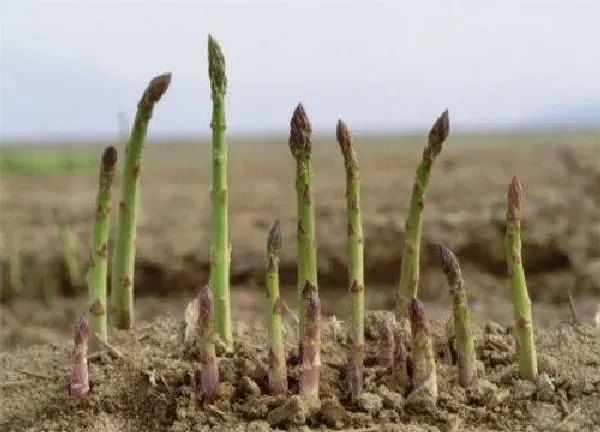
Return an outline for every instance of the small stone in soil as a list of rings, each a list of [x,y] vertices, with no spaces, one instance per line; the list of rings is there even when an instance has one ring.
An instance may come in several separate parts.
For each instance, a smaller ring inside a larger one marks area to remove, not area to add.
[[[284,405],[274,409],[267,414],[267,421],[271,427],[275,427],[279,426],[283,427],[294,426],[300,426],[305,424],[308,412],[305,402],[297,395],[292,395]]]
[[[427,386],[423,386],[409,394],[407,398],[406,397],[405,408],[406,410],[419,413],[431,413],[435,412],[436,408],[436,399],[431,393]]]
[[[383,403],[382,399],[379,395],[367,392],[362,392],[357,400],[357,404],[360,409],[372,415],[377,414],[383,407]]]
[[[247,431],[250,432],[268,432],[271,430],[269,425],[267,422],[263,421],[253,421],[248,424]]]
[[[517,380],[514,384],[514,393],[515,399],[519,400],[530,399],[534,393],[536,389],[535,383],[525,380]]]
[[[261,390],[257,383],[247,376],[241,377],[239,388],[240,388],[240,392],[244,398],[248,398],[257,397],[261,395]]]
[[[547,374],[544,373],[539,375],[536,381],[536,392],[538,400],[543,401],[549,402],[553,400],[555,388],[553,384]]]
[[[347,417],[345,409],[337,398],[332,397],[327,399],[322,400],[321,405],[321,409],[318,416],[320,420],[328,426],[334,428],[339,428],[343,427]]]
[[[383,407],[399,412],[401,411],[404,400],[403,396],[400,394],[392,391],[385,386],[381,385],[378,389],[378,393],[381,397],[383,402]]]

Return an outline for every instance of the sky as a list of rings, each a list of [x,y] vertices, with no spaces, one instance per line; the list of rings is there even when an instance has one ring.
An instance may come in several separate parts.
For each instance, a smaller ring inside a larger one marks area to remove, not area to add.
[[[228,69],[228,128],[234,133],[257,132],[286,133],[294,106],[302,101],[316,130],[333,131],[338,117],[360,130],[398,130],[427,127],[447,107],[454,125],[465,128],[497,127],[600,106],[600,0],[505,0],[501,2],[483,2],[479,0],[397,1],[247,1],[0,0],[1,69],[0,130],[2,137],[113,135],[118,133],[117,113],[123,111],[132,119],[140,93],[152,77],[167,70],[173,73],[172,86],[156,109],[151,128],[158,134],[205,134],[209,132],[210,102],[206,50],[208,33],[213,35],[224,49]],[[566,121],[577,121],[577,115],[571,115]]]

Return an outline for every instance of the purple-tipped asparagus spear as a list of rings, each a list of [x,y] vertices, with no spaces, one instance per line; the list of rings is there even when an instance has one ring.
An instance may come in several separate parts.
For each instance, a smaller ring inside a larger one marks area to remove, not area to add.
[[[302,368],[300,378],[300,396],[307,399],[312,398],[319,399],[320,372],[321,362],[321,308],[320,301],[316,287],[309,282],[304,285],[303,293],[304,301],[307,306],[304,337],[302,341]]]
[[[199,310],[198,317],[198,323],[200,335],[200,362],[201,364],[200,393],[206,401],[212,399],[219,384],[219,375],[217,358],[215,352],[213,326],[213,321],[214,307],[210,282],[201,287],[198,293],[198,306]]]
[[[399,388],[404,390],[407,386],[409,380],[407,370],[407,353],[405,345],[402,339],[399,336],[394,350],[393,375],[393,381]]]
[[[425,313],[422,303],[417,299],[413,298],[409,306],[409,312],[411,325],[412,341],[412,378],[413,384],[412,388],[413,392],[422,388],[427,390],[434,399],[437,399],[437,386],[436,367],[428,320]]]
[[[72,353],[70,369],[70,383],[69,390],[71,395],[79,398],[84,397],[88,394],[90,389],[87,357],[88,351],[89,327],[89,321],[85,314],[78,317],[75,322],[74,329],[74,345]]]
[[[393,366],[394,360],[395,342],[392,324],[389,319],[388,321],[387,319],[382,322],[380,330],[380,340],[379,363],[380,366],[388,368],[392,368]]]

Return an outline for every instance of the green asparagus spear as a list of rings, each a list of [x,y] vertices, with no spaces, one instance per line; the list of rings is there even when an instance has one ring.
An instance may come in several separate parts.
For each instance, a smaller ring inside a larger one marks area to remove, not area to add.
[[[305,324],[305,333],[302,342],[302,354],[301,361],[302,366],[300,378],[300,396],[306,399],[319,399],[320,372],[321,368],[321,308],[319,296],[316,287],[307,282],[303,290],[303,294],[307,308]]]
[[[417,299],[413,298],[409,307],[409,314],[411,323],[412,343],[412,392],[421,392],[426,391],[433,400],[437,400],[438,391],[435,360],[428,320],[425,313],[422,303]]]
[[[445,110],[434,124],[429,133],[428,142],[424,149],[421,162],[417,170],[405,225],[404,253],[402,259],[399,290],[397,298],[396,316],[398,321],[406,316],[407,308],[412,298],[417,297],[420,274],[420,248],[422,229],[423,212],[427,190],[433,165],[442,148],[444,142],[448,136],[450,128],[448,110]]]
[[[117,159],[117,151],[113,146],[109,146],[103,152],[99,177],[99,185],[96,200],[96,211],[93,229],[92,252],[88,277],[88,295],[90,319],[90,328],[92,336],[97,333],[106,342],[107,336],[107,318],[106,313],[107,291],[107,275],[108,243],[112,194],[112,187]],[[100,350],[101,346],[94,335],[90,342],[92,353]]]
[[[517,336],[517,347],[519,367],[519,371],[521,378],[534,381],[537,376],[538,370],[531,310],[531,302],[527,290],[525,273],[522,265],[521,248],[521,211],[523,199],[523,189],[518,179],[515,175],[508,187],[507,200],[507,221],[506,244],[508,275],[510,283],[514,312],[515,325]]]
[[[231,324],[230,295],[230,248],[228,236],[228,198],[227,194],[228,158],[228,146],[226,137],[225,98],[227,87],[226,65],[224,55],[217,41],[209,34],[208,41],[208,52],[209,74],[213,107],[211,126],[212,130],[213,163],[212,170],[212,189],[211,194],[212,214],[211,261],[210,270],[213,293],[215,304],[215,327],[216,333],[223,343],[228,351],[233,351],[233,340]]]
[[[138,103],[136,116],[131,134],[125,150],[125,158],[123,166],[121,198],[119,205],[119,215],[117,239],[113,260],[111,288],[111,299],[116,327],[120,329],[131,329],[134,324],[134,279],[135,257],[135,239],[137,228],[138,212],[137,212],[140,189],[140,176],[142,153],[150,120],[152,116],[155,104],[160,100],[169,87],[171,80],[171,74],[167,73],[155,77],[151,80]]]

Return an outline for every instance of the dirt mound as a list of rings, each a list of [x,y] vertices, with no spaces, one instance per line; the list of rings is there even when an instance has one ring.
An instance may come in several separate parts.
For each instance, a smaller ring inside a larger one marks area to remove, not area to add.
[[[308,427],[322,430],[359,428],[371,430],[455,431],[462,430],[555,430],[560,431],[595,430],[600,427],[600,330],[582,326],[537,330],[540,377],[536,384],[518,380],[514,364],[515,357],[512,331],[491,323],[476,331],[478,359],[483,363],[477,388],[465,391],[455,386],[456,366],[452,365],[445,354],[445,323],[434,323],[433,335],[437,351],[439,398],[434,406],[420,405],[405,394],[390,390],[385,383],[385,374],[375,365],[376,343],[373,337],[386,312],[371,312],[367,317],[368,350],[365,373],[365,395],[354,405],[348,402],[341,391],[344,374],[345,348],[333,339],[331,325],[327,324],[324,330],[323,363],[319,405],[309,406],[293,394],[297,392],[298,370],[293,352],[296,345],[291,334],[287,339],[290,395],[275,397],[266,395],[265,329],[237,322],[235,354],[219,358],[221,383],[216,401],[205,403],[197,395],[198,372],[196,351],[182,346],[182,323],[175,320],[159,320],[140,326],[136,331],[116,333],[112,340],[113,348],[90,357],[92,390],[88,398],[76,400],[67,395],[67,380],[69,343],[39,346],[0,355],[2,391],[0,407],[0,428],[7,431],[39,430],[126,431],[160,430],[165,431],[216,430],[265,431],[275,428],[298,430]]]

